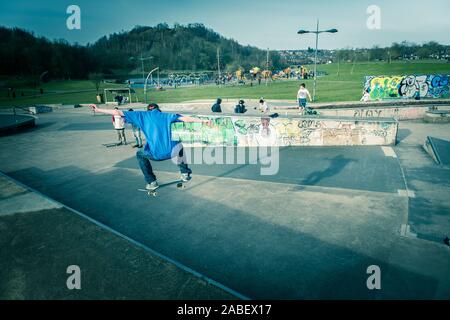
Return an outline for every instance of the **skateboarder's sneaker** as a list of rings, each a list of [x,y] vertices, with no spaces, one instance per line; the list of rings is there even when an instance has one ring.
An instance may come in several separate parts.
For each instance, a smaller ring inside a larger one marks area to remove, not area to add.
[[[158,187],[159,189],[159,185],[157,181],[153,181],[152,183],[146,185],[146,189],[150,191],[153,191],[157,189]]]
[[[132,146],[132,148],[136,148],[140,146],[137,144],[136,144]]]
[[[182,173],[181,175],[181,179],[183,182],[187,182],[187,181],[191,180],[191,178],[190,173]]]

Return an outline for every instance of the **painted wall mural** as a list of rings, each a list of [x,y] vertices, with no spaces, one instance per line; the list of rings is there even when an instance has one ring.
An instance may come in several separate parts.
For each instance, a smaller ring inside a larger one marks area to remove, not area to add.
[[[204,116],[198,116],[202,118],[207,118],[213,121],[213,126],[199,123],[172,123],[172,140],[181,141],[187,146],[238,146],[242,147],[265,146],[312,146],[389,145],[396,144],[397,122],[393,120],[380,120],[348,119],[343,120],[329,119],[294,118],[268,118],[225,116],[220,117]]]
[[[371,100],[399,99],[402,98],[410,99],[429,98],[447,98],[449,95],[449,75],[407,75],[405,76],[366,76],[365,79],[364,90],[368,92]]]

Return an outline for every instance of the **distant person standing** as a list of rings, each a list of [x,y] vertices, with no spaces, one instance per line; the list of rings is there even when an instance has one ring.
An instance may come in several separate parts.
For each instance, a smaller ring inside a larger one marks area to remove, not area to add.
[[[371,98],[370,95],[369,91],[368,90],[364,90],[363,93],[363,95],[360,101],[365,102],[369,102]]]
[[[297,96],[299,107],[299,112],[303,114],[305,112],[307,104],[307,96],[309,99],[311,103],[312,101],[312,99],[309,91],[306,87],[305,83],[302,83],[298,91]]]
[[[118,135],[118,139],[119,139],[118,145],[127,144],[125,134],[125,122],[123,117],[121,116],[113,115],[112,118],[112,122],[116,131]],[[119,110],[116,106],[114,109],[118,111]]]
[[[131,123],[133,135],[136,141],[136,144],[131,147],[136,148],[142,148],[143,146],[141,134],[141,132],[140,128],[132,123]],[[133,109],[129,109],[130,112],[134,111]]]
[[[211,109],[213,113],[220,113],[222,112],[221,107],[221,105],[222,99],[218,98],[216,102],[212,107]]]

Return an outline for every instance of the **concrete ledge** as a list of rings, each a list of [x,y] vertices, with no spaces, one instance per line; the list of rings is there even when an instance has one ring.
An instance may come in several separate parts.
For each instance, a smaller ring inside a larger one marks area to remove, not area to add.
[[[339,146],[396,145],[398,123],[395,119],[383,118],[376,119],[372,118],[363,119],[309,116],[290,118],[281,117],[277,118],[246,116],[232,116],[228,115],[214,116],[208,115],[204,116],[200,115],[198,117],[211,119],[214,123],[211,127],[205,124],[193,123],[174,123],[172,130],[172,139],[182,141],[185,146],[210,146],[214,147],[225,146],[251,147],[256,146]]]
[[[377,118],[388,117],[393,118],[399,120],[414,120],[423,119],[426,113],[426,112],[430,110],[430,106],[426,105],[421,106],[392,106],[388,107],[384,106],[380,107],[372,106],[368,106],[356,108],[342,108],[324,109],[320,109],[320,115],[328,115],[340,117],[367,118]]]
[[[446,110],[432,110],[426,112],[423,120],[428,123],[450,123],[450,111]]]

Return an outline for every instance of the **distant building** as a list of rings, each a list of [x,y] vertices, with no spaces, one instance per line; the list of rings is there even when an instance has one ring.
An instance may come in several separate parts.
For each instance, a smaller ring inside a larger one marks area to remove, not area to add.
[[[314,63],[315,55],[315,50],[280,50],[278,52],[283,62],[289,65],[308,65]],[[334,50],[318,50],[318,64],[325,64],[329,62],[334,60]]]

